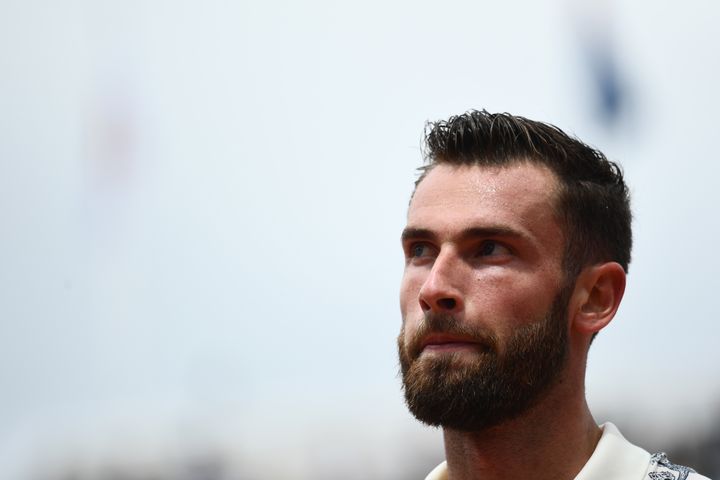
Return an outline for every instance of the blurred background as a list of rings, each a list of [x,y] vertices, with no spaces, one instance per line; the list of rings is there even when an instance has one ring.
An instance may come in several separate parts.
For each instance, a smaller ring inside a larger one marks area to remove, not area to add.
[[[631,440],[716,478],[720,475],[720,327],[715,298],[719,289],[717,115],[720,110],[720,4],[708,0],[668,1],[400,1],[396,2],[83,0],[0,0],[0,478],[28,480],[420,479],[443,458],[441,432],[421,426],[404,410],[394,344],[400,324],[397,290],[403,265],[399,237],[417,166],[424,123],[475,108],[509,112],[553,123],[600,149],[624,166],[633,193],[636,242],[625,301],[616,319],[597,339],[590,353],[587,392],[598,422],[613,421]]]

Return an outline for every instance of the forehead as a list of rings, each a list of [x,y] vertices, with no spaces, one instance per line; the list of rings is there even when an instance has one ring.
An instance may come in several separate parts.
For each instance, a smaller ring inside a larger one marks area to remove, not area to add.
[[[412,199],[408,213],[408,226],[443,231],[476,227],[497,226],[514,229],[536,237],[551,228],[556,237],[559,232],[555,209],[558,187],[557,177],[545,166],[523,162],[505,166],[459,166],[440,164],[433,168],[419,184]]]

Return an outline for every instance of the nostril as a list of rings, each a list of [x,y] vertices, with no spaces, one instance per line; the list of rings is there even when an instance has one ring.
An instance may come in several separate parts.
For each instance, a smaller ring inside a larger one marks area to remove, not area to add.
[[[438,304],[442,309],[449,310],[454,310],[456,306],[456,302],[454,299],[450,298],[443,298],[438,300]]]

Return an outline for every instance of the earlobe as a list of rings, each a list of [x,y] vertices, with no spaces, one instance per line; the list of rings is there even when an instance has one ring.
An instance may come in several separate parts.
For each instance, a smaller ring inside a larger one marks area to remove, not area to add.
[[[578,279],[576,293],[580,294],[580,302],[573,317],[573,328],[583,333],[594,334],[603,328],[612,320],[616,313],[624,293],[626,281],[626,275],[624,269],[615,261],[588,267],[579,275]]]

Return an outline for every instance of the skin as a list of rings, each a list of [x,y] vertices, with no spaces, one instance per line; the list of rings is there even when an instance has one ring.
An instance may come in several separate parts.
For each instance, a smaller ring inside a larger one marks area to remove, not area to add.
[[[402,242],[406,260],[400,295],[405,340],[417,331],[425,312],[451,313],[462,322],[486,329],[496,335],[498,352],[502,354],[511,332],[520,325],[543,318],[564,281],[562,266],[564,235],[556,216],[555,204],[559,181],[548,168],[526,162],[518,162],[509,166],[495,167],[437,165],[418,186],[411,202]],[[593,452],[601,433],[587,406],[584,391],[585,364],[591,336],[609,323],[618,308],[625,286],[625,272],[615,261],[585,266],[577,278],[568,305],[569,354],[559,380],[538,404],[517,418],[478,432],[464,432],[443,428],[449,479],[453,480],[476,479],[573,479]],[[453,354],[458,362],[480,354],[471,339],[429,334],[417,362],[429,356]]]

